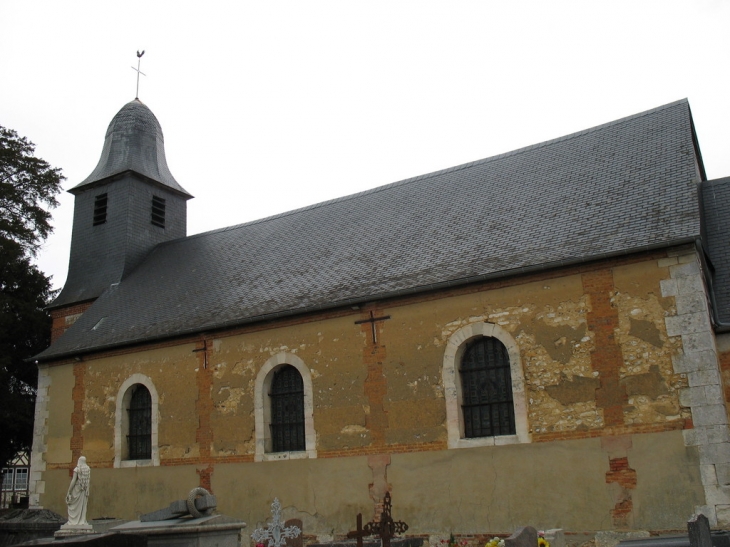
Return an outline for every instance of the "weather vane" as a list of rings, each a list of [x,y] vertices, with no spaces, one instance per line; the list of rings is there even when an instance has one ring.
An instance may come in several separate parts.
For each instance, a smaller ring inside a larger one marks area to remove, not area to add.
[[[138,99],[139,91],[139,75],[141,74],[146,76],[146,74],[142,73],[140,70],[141,57],[144,55],[145,51],[143,49],[141,53],[138,49],[137,53],[138,61],[138,66],[136,69],[132,66],[131,68],[137,72],[137,85],[136,94],[135,98]]]

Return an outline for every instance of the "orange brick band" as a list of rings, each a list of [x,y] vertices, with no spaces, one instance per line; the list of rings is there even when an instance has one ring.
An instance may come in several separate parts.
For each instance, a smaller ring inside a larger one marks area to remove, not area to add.
[[[692,425],[691,421],[674,421],[656,424],[634,424],[601,428],[589,430],[572,430],[556,432],[542,433],[536,433],[532,435],[532,442],[548,442],[560,440],[570,440],[632,434],[655,433],[687,429],[691,429]]]
[[[612,304],[610,298],[614,290],[613,273],[609,267],[599,270],[583,273],[582,278],[584,291],[590,298],[591,308],[587,315],[588,329],[594,333],[594,346],[591,357],[591,363],[594,370],[598,372],[601,385],[596,391],[596,405],[603,410],[605,426],[615,426],[624,424],[623,407],[629,401],[625,389],[619,382],[619,371],[623,361],[620,347],[615,338],[615,332],[619,325],[618,311]]]
[[[199,447],[200,461],[208,464],[207,468],[198,471],[200,478],[200,486],[211,492],[211,476],[214,470],[212,463],[212,454],[213,434],[211,417],[214,409],[212,395],[213,371],[208,362],[208,341],[204,339],[195,344],[198,358],[198,372],[197,376],[198,398],[196,402],[196,411],[199,421],[199,426],[196,432],[196,441]]]
[[[611,513],[614,526],[620,528],[627,528],[631,527],[631,519],[633,507],[633,502],[630,490],[635,489],[637,482],[636,471],[629,467],[627,456],[609,459],[609,466],[610,470],[606,474],[606,484],[617,483],[622,489],[620,498],[616,503]]]
[[[363,361],[367,368],[368,373],[364,383],[364,391],[369,404],[369,411],[366,415],[366,426],[370,433],[372,447],[382,447],[385,443],[385,432],[388,427],[388,420],[387,413],[384,408],[383,401],[387,392],[387,382],[383,372],[383,366],[386,356],[386,347],[381,341],[383,322],[373,324],[364,323],[360,325],[366,341],[363,350]],[[381,310],[370,309],[363,312],[362,319],[368,319],[370,310],[375,315],[379,316],[384,315]],[[371,333],[374,327],[377,333],[377,342],[374,341]]]

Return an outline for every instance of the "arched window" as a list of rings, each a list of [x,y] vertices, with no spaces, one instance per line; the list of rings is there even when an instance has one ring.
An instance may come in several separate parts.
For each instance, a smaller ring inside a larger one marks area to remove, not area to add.
[[[115,456],[114,467],[159,466],[158,434],[158,423],[159,419],[158,406],[159,398],[154,385],[148,376],[137,373],[127,379],[119,389],[116,404],[115,431]]]
[[[485,322],[477,322],[460,328],[449,337],[444,354],[442,376],[447,417],[446,422],[448,448],[462,448],[530,442],[527,401],[519,347],[513,337],[501,326]]]
[[[149,391],[143,384],[136,384],[129,389],[133,390],[128,409],[128,424],[129,424],[127,437],[128,451],[128,457],[125,459],[134,460],[143,460],[151,458],[151,396]]]
[[[292,365],[285,365],[275,371],[271,385],[271,389],[269,394],[271,411],[271,420],[269,426],[271,430],[272,452],[305,451],[304,424],[304,393],[302,377]]]
[[[494,337],[480,337],[470,342],[467,346],[461,361],[460,375],[462,384],[462,412],[464,424],[464,437],[469,438],[515,434],[515,427],[511,373],[508,354],[505,346]]]
[[[295,355],[287,352],[279,352],[264,363],[256,378],[254,398],[255,434],[256,438],[255,453],[255,461],[263,461],[305,458],[316,458],[316,434],[313,417],[313,397],[312,378],[309,369],[301,359]]]

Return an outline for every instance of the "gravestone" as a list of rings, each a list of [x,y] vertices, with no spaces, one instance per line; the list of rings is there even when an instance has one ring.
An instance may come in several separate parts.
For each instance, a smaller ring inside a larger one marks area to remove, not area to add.
[[[730,547],[730,533],[726,530],[711,531],[707,517],[701,514],[693,516],[687,523],[688,531],[688,535],[674,536],[649,537],[645,539],[629,540],[621,541],[617,547]]]
[[[696,514],[688,522],[688,532],[690,544],[691,547],[712,547],[712,542],[709,522],[706,516],[702,514]]]
[[[301,533],[295,537],[291,538],[287,538],[285,543],[286,547],[303,547],[303,534]],[[290,527],[297,527],[300,531],[303,530],[303,523],[301,519],[288,519],[284,524],[285,528]]]
[[[519,529],[509,537],[505,539],[505,547],[533,547],[537,545],[538,534],[536,529],[530,526],[526,526]]]

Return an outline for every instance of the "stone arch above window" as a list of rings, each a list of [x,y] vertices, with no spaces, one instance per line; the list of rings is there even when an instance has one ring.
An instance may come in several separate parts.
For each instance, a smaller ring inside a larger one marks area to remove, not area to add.
[[[158,430],[159,420],[159,413],[158,409],[159,399],[157,391],[150,378],[140,373],[135,373],[126,380],[119,389],[116,400],[115,425],[115,454],[114,467],[159,466]],[[134,431],[130,431],[130,414],[134,423]],[[130,447],[130,435],[136,435],[136,441],[133,439]],[[144,408],[149,400],[149,414]],[[134,399],[135,408],[129,411]],[[144,389],[149,393],[149,399],[145,396]],[[145,435],[149,437],[149,448],[146,441]],[[140,455],[150,455],[147,459]]]
[[[447,418],[447,435],[449,448],[462,448],[530,442],[527,414],[527,404],[524,378],[519,349],[515,340],[506,330],[496,324],[481,322],[465,326],[453,333],[448,340],[444,355],[442,374]],[[494,338],[503,344],[507,352],[511,374],[511,382],[514,411],[515,434],[486,437],[466,438],[464,426],[462,383],[459,374],[460,365],[465,352],[470,343],[481,337]]]
[[[255,461],[262,461],[304,458],[316,458],[316,435],[313,418],[313,394],[311,374],[309,369],[300,358],[293,354],[285,352],[280,352],[273,356],[263,365],[256,378],[254,400],[255,428],[256,441],[255,448]],[[272,413],[270,394],[275,374],[288,366],[294,367],[301,377],[303,389],[304,437],[304,450],[294,451],[274,452],[274,444],[271,431]]]

